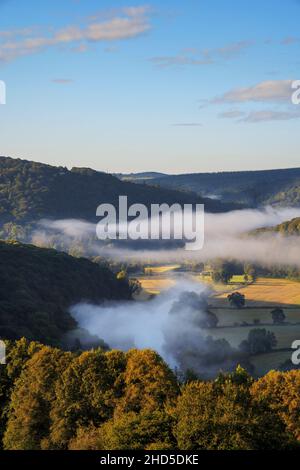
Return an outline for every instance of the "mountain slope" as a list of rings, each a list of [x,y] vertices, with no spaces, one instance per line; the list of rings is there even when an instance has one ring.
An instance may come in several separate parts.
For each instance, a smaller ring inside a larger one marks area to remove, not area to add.
[[[167,175],[149,180],[145,179],[144,182],[153,185],[155,184],[161,187],[193,191],[204,197],[216,197],[223,201],[230,202],[236,202],[253,207],[266,204],[300,206],[300,168],[284,169],[253,171],[206,173],[185,174],[177,175]],[[139,182],[143,181],[139,175]]]
[[[126,280],[118,280],[109,269],[83,258],[78,259],[56,250],[39,248],[31,245],[26,245],[16,242],[6,242],[0,241],[0,338],[15,339],[24,336],[28,338],[52,344],[59,344],[61,338],[64,333],[76,327],[76,323],[67,311],[71,305],[82,300],[93,302],[99,302],[104,299],[130,299],[130,290]]]
[[[281,235],[288,236],[300,236],[300,216],[289,221],[286,221],[274,227],[266,227],[257,229],[251,232],[251,234],[257,235],[267,233],[280,233]]]
[[[118,195],[128,195],[128,204],[143,203],[147,205],[158,203],[205,203],[207,212],[218,212],[230,209],[232,205],[224,206],[217,201],[205,200],[194,194],[162,188],[156,188],[122,181],[112,175],[85,168],[74,168],[70,171],[66,168],[47,165],[24,160],[0,157],[0,224],[11,222],[22,224],[38,220],[42,218],[75,218],[96,221],[96,209],[100,203],[110,203],[118,206]]]

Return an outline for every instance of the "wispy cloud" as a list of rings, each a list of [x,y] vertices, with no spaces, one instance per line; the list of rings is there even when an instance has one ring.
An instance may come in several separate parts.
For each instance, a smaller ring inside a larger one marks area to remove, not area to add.
[[[236,57],[238,55],[244,50],[248,48],[254,44],[254,42],[252,41],[240,41],[238,42],[229,44],[223,47],[218,48],[211,51],[208,51],[208,53],[228,59]]]
[[[230,110],[219,114],[218,117],[224,119],[229,119],[236,120],[239,124],[240,122],[249,123],[257,123],[273,121],[284,121],[296,119],[300,119],[300,110],[296,109],[284,110],[279,110],[266,109],[253,111],[248,112],[239,110]]]
[[[200,50],[196,48],[185,48],[179,53],[173,56],[169,55],[165,56],[157,56],[150,59],[153,63],[159,67],[164,68],[174,66],[199,66],[212,64],[221,59],[225,60],[229,60],[239,55],[242,51],[251,46],[254,43],[250,41],[240,41],[238,42],[229,44],[219,48],[205,49]]]
[[[246,113],[242,111],[238,110],[228,110],[230,111],[222,112],[217,116],[223,119],[232,119],[239,118],[245,115]]]
[[[54,83],[59,84],[68,84],[73,83],[74,80],[73,79],[61,78],[57,78],[50,80]]]
[[[152,57],[150,60],[156,65],[161,68],[172,67],[170,66],[175,66],[198,65],[196,66],[204,65],[208,65],[213,63],[212,59],[208,57],[197,58],[189,56],[184,53],[183,54],[179,54],[175,56],[162,56]]]
[[[266,102],[281,103],[289,101],[290,103],[292,92],[291,85],[293,80],[275,80],[271,81],[267,81],[261,82],[253,86],[244,88],[236,88],[229,91],[220,96],[214,98],[209,102],[213,104],[232,103],[261,102]]]
[[[253,123],[257,123],[273,121],[283,121],[296,119],[300,119],[300,111],[280,111],[264,110],[259,111],[253,111],[247,114],[244,118],[240,119],[240,122]]]
[[[184,122],[182,123],[176,123],[172,124],[172,126],[177,127],[201,127],[202,125],[201,123],[195,122]]]
[[[36,33],[37,28],[35,27],[27,27],[29,28],[24,28],[8,30],[4,30],[0,31],[0,39],[15,38],[23,36],[29,36],[35,33]]]
[[[73,45],[73,43],[79,43],[79,47],[84,47],[86,42],[112,41],[133,38],[145,33],[151,29],[149,7],[144,6],[138,7],[126,7],[119,10],[114,16],[102,21],[90,19],[85,26],[71,25],[56,31],[51,34],[46,34],[35,36],[26,33],[26,38],[21,38],[16,37],[16,32],[11,31],[11,37],[6,31],[0,43],[0,61],[10,61],[20,57],[36,53],[44,50],[49,47],[65,45]],[[13,39],[8,40],[9,36]]]
[[[289,37],[284,38],[281,42],[282,45],[291,45],[297,43],[299,43],[300,42],[300,38],[298,37],[289,36]]]

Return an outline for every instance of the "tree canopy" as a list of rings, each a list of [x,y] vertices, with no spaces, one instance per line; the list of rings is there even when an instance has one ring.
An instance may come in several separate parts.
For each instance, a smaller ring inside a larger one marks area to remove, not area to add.
[[[300,371],[272,372],[256,381],[241,367],[228,374],[220,374],[215,380],[201,381],[192,376],[186,384],[180,382],[158,354],[150,350],[131,350],[126,353],[114,350],[107,352],[97,349],[80,353],[65,352],[58,349],[22,339],[8,344],[8,366],[0,366],[0,399],[2,413],[0,417],[0,440],[6,450],[25,449],[88,449],[99,450],[122,449],[170,449],[190,450],[213,449],[225,450],[250,449],[299,449],[300,441],[299,417],[300,413],[299,387],[300,381]]]

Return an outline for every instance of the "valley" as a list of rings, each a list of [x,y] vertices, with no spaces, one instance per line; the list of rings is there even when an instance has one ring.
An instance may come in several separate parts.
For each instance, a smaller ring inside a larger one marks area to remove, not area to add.
[[[212,291],[209,297],[209,311],[216,315],[219,321],[217,327],[203,330],[204,334],[215,339],[225,339],[233,348],[238,348],[242,341],[246,340],[251,330],[256,329],[265,329],[275,335],[277,345],[267,353],[256,354],[251,356],[250,360],[254,367],[254,376],[260,376],[273,369],[279,369],[290,360],[292,352],[291,345],[296,339],[300,339],[300,282],[286,279],[272,278],[258,278],[252,282],[245,282],[242,275],[235,275],[227,285],[221,285],[213,282],[209,276],[196,273],[184,273],[175,271],[180,269],[180,265],[157,265],[145,267],[145,274],[138,277],[142,287],[138,300],[148,300],[173,288],[185,278],[204,284]],[[245,295],[246,305],[242,308],[230,307],[227,297],[228,293],[237,291]],[[283,324],[274,324],[272,318],[272,311],[277,307],[282,308],[286,317]]]

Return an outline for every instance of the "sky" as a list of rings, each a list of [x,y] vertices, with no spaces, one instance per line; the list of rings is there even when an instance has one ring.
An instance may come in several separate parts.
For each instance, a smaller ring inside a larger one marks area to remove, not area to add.
[[[245,170],[300,167],[299,147],[300,106],[291,103],[291,81],[300,79],[300,0],[167,0],[162,1],[81,0],[0,0],[0,79],[6,83],[6,105],[0,105],[0,155],[71,167],[82,166],[110,172],[160,171],[170,173]]]

